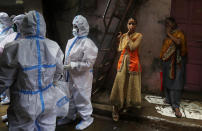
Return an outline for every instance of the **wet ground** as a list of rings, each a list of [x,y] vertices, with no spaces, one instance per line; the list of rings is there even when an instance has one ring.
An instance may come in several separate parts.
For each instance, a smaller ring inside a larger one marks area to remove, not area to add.
[[[181,103],[181,107],[183,108],[182,113],[184,112],[185,116],[181,118],[176,118],[173,111],[168,109],[170,109],[170,107],[166,105],[164,106],[162,103],[162,98],[160,99],[156,99],[154,103],[153,102],[149,102],[146,98],[150,94],[142,94],[142,101],[141,108],[135,108],[129,113],[122,113],[121,115],[121,119],[124,120],[138,120],[144,123],[147,123],[147,125],[153,124],[154,126],[152,127],[157,127],[162,126],[167,127],[168,130],[184,131],[202,131],[202,119],[201,121],[202,116],[201,112],[202,110],[202,106],[201,101],[202,103],[202,97],[200,93],[200,95],[190,94],[188,98],[183,96]],[[94,112],[95,113],[100,115],[111,116],[112,107],[109,101],[109,97],[110,91],[109,93],[103,92],[104,93],[100,93],[97,95],[92,97],[93,102]],[[190,98],[192,99],[187,99]],[[164,108],[159,108],[162,107]]]
[[[198,101],[184,100],[185,99],[181,100],[180,108],[181,114],[182,112],[182,117],[184,117],[188,119],[191,119],[202,120],[202,102]],[[155,107],[156,111],[162,115],[170,117],[176,117],[174,111],[173,113],[172,107],[168,104],[164,102],[164,97],[152,95],[146,95],[145,98],[147,101],[148,102],[155,105]]]
[[[153,125],[145,124],[139,121],[128,121],[122,120],[118,122],[114,122],[110,117],[106,117],[98,115],[93,115],[94,119],[94,123],[88,128],[83,131],[135,131],[167,131],[168,129],[160,127],[156,127]],[[76,124],[80,121],[78,120],[73,123],[66,125],[62,126],[58,126],[56,129],[56,131],[75,131],[75,128]],[[6,110],[8,106],[4,105],[5,106],[0,105],[0,116],[4,115],[6,114]],[[2,122],[2,120],[0,120],[0,131],[8,131],[8,129],[5,124],[5,123]]]
[[[98,116],[99,115],[94,115],[94,122],[91,126],[84,130],[85,131],[135,131],[133,130],[138,131],[169,131],[168,129],[160,127],[155,127],[152,125],[150,125],[135,121],[122,121],[116,122],[112,121],[112,119],[108,117]],[[62,126],[58,126],[56,129],[56,131],[75,131],[75,129],[74,129],[76,125],[79,121],[78,119],[76,122],[66,125]],[[5,124],[1,122],[0,127],[0,131],[8,131],[8,129]]]
[[[136,108],[126,113],[122,113],[120,117],[121,120],[118,122],[113,122],[111,118],[111,113],[112,107],[109,103],[108,94],[104,93],[97,96],[97,100],[95,97],[91,98],[95,101],[93,103],[94,111],[94,115],[93,115],[95,119],[93,124],[88,128],[84,131],[174,131],[172,130],[181,131],[202,131],[202,120],[196,119],[191,118],[186,115],[188,113],[184,112],[186,117],[181,118],[177,118],[174,116],[172,117],[173,112],[168,112],[170,111],[166,109],[164,113],[162,108],[159,113],[156,107],[159,107],[164,106],[161,99],[159,97],[155,97],[153,100],[154,96],[148,95],[150,96],[148,96],[144,94],[142,96],[142,104],[141,108]],[[63,126],[56,127],[56,131],[72,131],[76,130],[74,129],[79,120],[77,120],[77,121],[71,124]],[[201,104],[196,103],[190,104],[195,101],[193,100],[190,101],[186,103],[181,102],[185,107],[186,108],[191,107],[195,109]],[[7,106],[1,106],[0,104],[0,116],[4,115],[6,112]],[[0,131],[7,131],[8,129],[4,123],[0,120]],[[202,117],[199,115],[194,115],[199,117],[200,118]],[[167,114],[171,114],[171,116],[169,115],[165,115],[165,113]],[[201,111],[202,107],[198,110]]]
[[[132,121],[125,121],[113,122],[111,118],[98,116],[94,116],[95,118],[95,120],[93,124],[88,128],[83,131],[167,131],[169,130],[161,127],[154,127],[151,125],[147,125],[140,122]],[[64,126],[57,127],[56,131],[74,131],[74,126],[75,128],[76,123],[72,123],[72,124]]]

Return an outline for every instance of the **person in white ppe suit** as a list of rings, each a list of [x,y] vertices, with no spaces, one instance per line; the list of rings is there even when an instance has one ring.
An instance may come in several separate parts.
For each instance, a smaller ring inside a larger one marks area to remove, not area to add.
[[[88,38],[87,37],[87,36],[89,32],[89,25],[85,17],[78,15],[73,20],[73,32],[74,38],[70,39],[67,44],[66,46],[65,55],[65,63],[64,67],[67,71],[65,76],[70,85],[70,91],[72,95],[72,98],[70,99],[69,112],[68,117],[62,122],[57,124],[61,124],[70,122],[70,120],[75,120],[76,118],[76,114],[78,113],[82,119],[82,121],[74,127],[78,130],[82,130],[86,128],[93,123],[93,117],[91,117],[92,111],[93,111],[91,101],[91,95],[93,76],[93,66],[95,62],[97,56],[98,50],[96,46],[92,40]]]
[[[20,37],[20,33],[18,28],[20,28],[20,26],[25,15],[24,14],[20,14],[22,15],[15,16],[12,21],[12,25],[11,27],[12,27],[10,32],[9,34],[7,33],[4,38],[0,43],[0,48],[3,49],[6,44],[13,41],[18,39]],[[10,20],[12,19],[7,18]]]
[[[16,16],[12,19],[13,24],[13,28],[14,30],[17,34],[14,40],[16,40],[23,37],[20,32],[20,27],[21,29],[22,22],[25,16],[25,14],[21,14]]]
[[[9,17],[7,13],[1,12],[0,15],[0,55],[2,54],[4,47],[7,43],[11,42],[16,38],[17,34],[16,31],[15,33],[12,27],[12,21],[10,17]],[[7,104],[9,104],[10,103],[9,90],[8,90],[2,94],[1,97],[1,101],[2,99],[1,103],[2,105]]]
[[[15,40],[19,39],[21,37],[20,35],[20,31],[19,31],[22,21],[25,16],[24,14],[20,14],[22,15],[15,16],[12,21],[13,21],[13,30],[16,31],[12,33],[7,35],[5,39],[1,41],[0,46],[2,49],[3,49],[6,44]],[[10,102],[9,93],[9,89],[6,90],[7,97],[2,101],[1,102],[2,106],[4,104],[6,104]],[[4,115],[0,118],[2,118],[2,121],[6,122],[6,125],[8,125],[7,121],[8,117],[7,119],[7,115],[8,114]]]
[[[46,25],[44,19],[42,15],[36,11],[31,11],[26,14],[23,20],[20,29],[21,35],[25,37],[7,44],[6,45],[3,52],[2,57],[0,60],[0,93],[2,93],[6,88],[10,88],[11,103],[7,111],[8,115],[8,125],[9,131],[23,131],[21,130],[30,131],[55,131],[56,116],[55,105],[56,102],[55,97],[55,87],[53,86],[53,82],[58,80],[63,72],[63,58],[64,56],[58,44],[55,42],[46,38],[45,39],[46,29]]]
[[[0,12],[0,43],[5,39],[6,39],[6,37],[10,34],[14,33],[14,31],[12,27],[12,21],[10,17],[9,17],[7,13],[3,12]],[[0,54],[3,52],[4,45],[0,44]]]

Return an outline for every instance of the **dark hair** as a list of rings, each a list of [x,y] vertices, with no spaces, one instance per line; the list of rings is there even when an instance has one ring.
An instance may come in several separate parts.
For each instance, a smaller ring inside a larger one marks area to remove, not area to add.
[[[128,20],[132,19],[137,22],[135,23],[137,24],[138,23],[136,18],[132,16],[130,16],[130,18],[129,16],[127,20],[130,21]]]
[[[175,18],[171,17],[167,17],[165,20],[165,22],[169,21],[174,24],[174,27],[177,28],[178,26],[176,22]]]

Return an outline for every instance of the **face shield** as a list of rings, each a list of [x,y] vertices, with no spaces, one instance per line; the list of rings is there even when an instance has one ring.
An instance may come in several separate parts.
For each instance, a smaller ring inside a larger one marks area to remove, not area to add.
[[[89,25],[86,18],[81,15],[77,15],[73,20],[72,25],[73,23],[73,29],[75,33],[76,31],[77,30],[77,34],[76,35],[80,37],[83,36],[87,36],[89,32]],[[78,27],[76,28],[78,29],[75,28],[74,30],[74,27]]]
[[[76,36],[74,37],[78,36],[79,29],[78,28],[76,25],[73,25],[73,29],[72,32],[73,36]]]

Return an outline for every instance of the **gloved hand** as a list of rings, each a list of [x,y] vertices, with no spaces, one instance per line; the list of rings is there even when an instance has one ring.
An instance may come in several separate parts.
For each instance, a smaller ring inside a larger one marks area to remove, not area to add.
[[[70,70],[71,68],[71,64],[67,64],[69,65],[64,65],[64,70]]]

